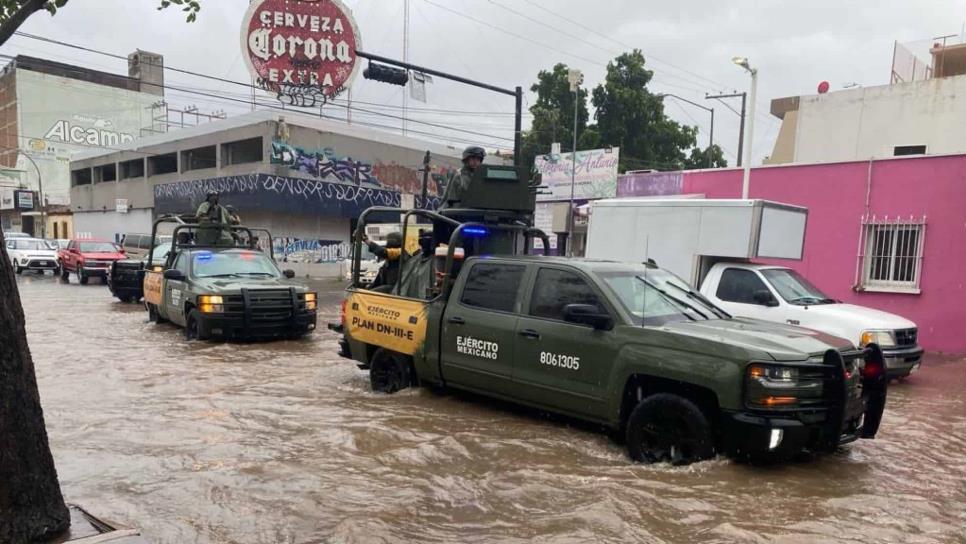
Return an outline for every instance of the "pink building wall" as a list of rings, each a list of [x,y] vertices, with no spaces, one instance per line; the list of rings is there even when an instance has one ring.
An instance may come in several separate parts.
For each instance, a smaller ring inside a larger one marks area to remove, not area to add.
[[[772,261],[796,269],[829,295],[840,300],[898,314],[914,321],[919,327],[919,342],[926,350],[966,354],[966,155],[902,158],[872,161],[871,174],[869,161],[860,162],[762,167],[751,171],[749,197],[805,206],[809,209],[803,261]],[[855,279],[862,216],[867,213],[878,216],[926,218],[920,294],[857,292],[852,289]],[[707,198],[740,198],[743,171],[737,169],[685,172],[682,193],[704,193]],[[867,187],[869,192],[869,207],[866,211]]]

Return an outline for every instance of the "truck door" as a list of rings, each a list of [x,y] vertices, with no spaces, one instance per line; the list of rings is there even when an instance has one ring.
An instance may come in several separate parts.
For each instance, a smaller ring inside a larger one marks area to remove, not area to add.
[[[514,381],[517,388],[525,393],[530,401],[573,413],[595,416],[601,416],[606,408],[603,400],[610,368],[619,348],[616,344],[613,331],[597,330],[589,326],[564,321],[564,308],[569,304],[587,304],[597,306],[598,313],[616,315],[604,302],[605,298],[587,277],[571,268],[540,267],[536,273],[525,309],[517,322],[517,335],[514,353]]]
[[[184,313],[184,295],[186,286],[183,281],[164,279],[164,284],[163,289],[164,295],[163,304],[164,316],[174,323],[184,326],[186,321]],[[187,251],[179,253],[172,268],[181,271],[187,278],[190,255]]]
[[[455,290],[443,316],[441,357],[442,373],[447,383],[458,384],[469,389],[488,391],[510,391],[513,362],[513,347],[521,288],[526,270],[526,265],[478,261],[471,266],[461,290]]]
[[[717,288],[710,298],[714,302],[733,315],[740,317],[747,317],[776,322],[784,323],[783,312],[779,309],[777,296],[755,271],[742,268],[727,267],[721,273]]]

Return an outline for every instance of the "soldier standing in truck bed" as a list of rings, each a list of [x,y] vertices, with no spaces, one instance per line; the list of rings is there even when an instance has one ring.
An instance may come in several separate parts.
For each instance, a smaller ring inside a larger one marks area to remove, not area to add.
[[[206,195],[205,201],[200,204],[195,214],[199,225],[198,231],[195,237],[197,245],[234,245],[230,227],[231,218],[228,211],[219,204],[219,196],[217,192],[209,191]]]
[[[485,152],[483,148],[475,146],[471,146],[464,149],[462,156],[463,165],[458,174],[446,185],[439,209],[442,210],[449,208],[457,208],[461,207],[462,194],[469,186],[473,175],[476,170],[482,163],[485,157]]]

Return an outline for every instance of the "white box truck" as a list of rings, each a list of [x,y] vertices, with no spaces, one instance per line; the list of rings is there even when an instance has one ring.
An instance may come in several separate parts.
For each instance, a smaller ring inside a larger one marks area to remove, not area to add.
[[[592,202],[588,231],[586,257],[591,258],[637,262],[653,259],[658,265],[679,275],[714,303],[733,315],[807,327],[848,339],[860,346],[874,342],[883,348],[890,377],[903,378],[919,368],[923,351],[918,345],[916,324],[900,316],[831,299],[794,270],[784,267],[751,263],[755,258],[801,259],[807,220],[807,208],[762,200],[710,199],[645,199],[609,199]]]

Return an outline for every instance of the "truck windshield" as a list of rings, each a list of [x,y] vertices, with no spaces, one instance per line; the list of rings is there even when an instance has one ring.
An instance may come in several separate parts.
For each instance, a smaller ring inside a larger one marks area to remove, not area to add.
[[[774,287],[782,298],[790,304],[801,305],[830,304],[837,302],[830,298],[797,272],[790,269],[764,269],[760,271],[764,276]]]
[[[80,242],[78,245],[81,252],[96,252],[115,253],[119,251],[115,244],[107,242]]]
[[[642,266],[641,269],[599,274],[631,316],[637,325],[657,326],[670,322],[716,319],[728,315],[714,306],[699,295],[693,292],[685,282],[673,274],[661,269],[646,269]]]
[[[200,251],[193,254],[193,263],[192,272],[193,276],[198,278],[213,277],[222,277],[245,276],[275,278],[282,276],[273,262],[264,255],[253,251],[231,251],[216,253],[205,251]]]

